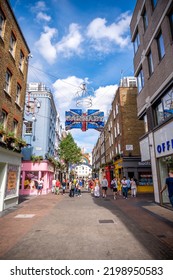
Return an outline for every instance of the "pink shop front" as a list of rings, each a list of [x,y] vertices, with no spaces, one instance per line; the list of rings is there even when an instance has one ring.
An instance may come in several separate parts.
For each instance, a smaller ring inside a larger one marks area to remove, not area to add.
[[[46,194],[50,192],[52,187],[51,184],[52,180],[54,177],[54,167],[49,161],[43,160],[45,161],[37,162],[33,163],[32,161],[22,161],[21,173],[20,180],[20,187],[19,194],[22,195],[36,195],[37,193],[36,184],[35,182],[41,178],[43,178],[44,182],[44,184],[42,194]]]

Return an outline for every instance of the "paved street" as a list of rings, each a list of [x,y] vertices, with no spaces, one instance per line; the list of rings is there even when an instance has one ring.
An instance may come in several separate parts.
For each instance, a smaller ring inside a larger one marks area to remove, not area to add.
[[[9,259],[16,260],[28,259],[29,260],[35,259],[39,260],[43,259],[48,260],[92,260],[108,259],[112,260],[117,259],[150,259],[156,260],[161,259],[173,259],[173,211],[161,207],[154,203],[152,195],[140,195],[136,198],[130,198],[126,200],[121,197],[115,201],[110,190],[107,198],[94,198],[89,192],[83,192],[81,197],[70,198],[68,194],[58,196],[51,194],[33,197],[24,201],[14,208],[3,213],[0,218],[0,259],[5,260]]]

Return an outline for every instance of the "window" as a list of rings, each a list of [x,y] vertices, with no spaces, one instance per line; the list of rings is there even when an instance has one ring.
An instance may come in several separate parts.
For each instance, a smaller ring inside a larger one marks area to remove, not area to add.
[[[162,122],[166,119],[173,116],[173,88],[166,93],[158,104],[155,109],[156,120],[156,124],[160,124]]]
[[[20,70],[23,71],[24,61],[24,55],[22,51],[20,49],[20,54],[19,67]]]
[[[5,23],[5,17],[1,9],[0,10],[0,37],[3,37],[4,33]]]
[[[15,53],[16,41],[16,39],[13,32],[11,33],[10,42],[10,49],[9,50],[13,57],[14,57]]]
[[[7,120],[8,114],[5,110],[2,110],[1,120],[1,124],[2,123],[4,128],[6,128],[7,124]]]
[[[19,106],[20,105],[20,101],[21,91],[21,87],[18,83],[17,85],[16,94],[16,102]]]
[[[147,57],[148,61],[149,74],[151,77],[151,75],[154,71],[154,69],[152,55],[151,51],[149,52]]]
[[[148,124],[147,115],[145,113],[144,118],[144,128],[146,134],[148,131]]]
[[[144,76],[142,68],[139,72],[138,77],[137,75],[138,88],[138,92],[139,94],[141,90],[142,90],[144,86]]]
[[[6,73],[5,84],[5,91],[9,94],[10,94],[10,90],[11,86],[12,75],[10,71],[7,69]]]
[[[170,26],[172,37],[173,40],[173,8],[172,8],[170,13],[169,16]]]
[[[145,7],[143,13],[143,15],[142,13],[144,27],[144,30],[146,30],[148,26],[148,18]]]
[[[151,0],[153,9],[156,7],[157,3],[158,0]]]
[[[13,122],[13,127],[14,135],[16,136],[17,135],[18,125],[18,121],[14,119]]]
[[[165,54],[165,51],[163,37],[161,32],[160,32],[157,38],[157,43],[158,49],[159,59],[161,60]]]
[[[133,43],[134,49],[134,53],[136,53],[139,47],[140,43],[140,39],[138,31],[137,32]]]
[[[32,124],[33,124],[32,121],[30,121],[26,122],[25,126],[26,124],[26,128],[25,133],[28,134],[32,134],[32,129],[33,131]]]

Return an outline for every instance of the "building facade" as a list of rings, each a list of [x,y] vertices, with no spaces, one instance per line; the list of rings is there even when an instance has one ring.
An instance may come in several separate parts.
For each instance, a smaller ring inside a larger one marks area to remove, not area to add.
[[[158,203],[169,206],[169,201],[167,191],[165,191],[161,196],[160,191],[165,183],[165,179],[168,175],[169,170],[173,167],[173,62],[172,58],[173,50],[173,1],[169,0],[155,0],[138,0],[133,14],[130,26],[132,40],[134,47],[134,74],[138,81],[137,112],[138,118],[144,121],[145,125],[145,132],[140,139],[140,147],[142,159],[143,162],[151,161],[152,172],[154,181],[154,193],[155,201]]]
[[[103,131],[93,151],[93,155],[98,155],[95,158],[95,163],[97,159],[97,167],[100,163],[101,175],[106,174],[109,184],[115,175],[120,181],[123,176],[131,178],[134,177],[138,180],[138,191],[144,191],[151,192],[153,191],[150,161],[143,164],[141,160],[139,144],[139,139],[144,132],[144,125],[143,121],[137,119],[137,106],[136,102],[137,92],[137,87],[136,78],[128,77],[121,80],[120,85],[116,91],[111,110]],[[103,161],[103,154],[105,158]]]
[[[57,145],[60,138],[59,133],[61,129],[57,127],[61,125],[60,124],[52,93],[43,83],[31,83],[27,85],[27,90],[25,102],[24,122],[23,129],[23,137],[27,143],[27,147],[23,148],[22,151],[23,156],[20,189],[20,194],[36,194],[36,189],[34,183],[37,179],[44,178],[44,183],[43,194],[48,192],[51,188],[52,179],[56,176],[55,171],[56,171],[52,162],[52,159],[57,159],[58,155],[58,149]]]
[[[3,127],[3,133],[0,133],[0,211],[4,210],[17,204],[18,203],[21,159],[21,154],[19,149],[17,149],[16,143],[22,135],[23,116],[28,68],[28,59],[30,51],[28,46],[9,3],[9,1],[5,0],[0,2],[0,122],[1,130]],[[7,141],[13,138],[13,142]]]

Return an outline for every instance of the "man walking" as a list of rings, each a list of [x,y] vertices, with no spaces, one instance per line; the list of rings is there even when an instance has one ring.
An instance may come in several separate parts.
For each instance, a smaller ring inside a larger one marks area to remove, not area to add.
[[[103,198],[106,198],[107,194],[108,184],[108,182],[105,175],[104,176],[101,183],[102,190]]]
[[[166,188],[168,189],[168,191],[169,199],[172,206],[173,208],[173,170],[172,170],[170,171],[169,172],[169,176],[170,177],[166,178],[165,185],[161,191],[160,191],[161,193],[161,195]]]

